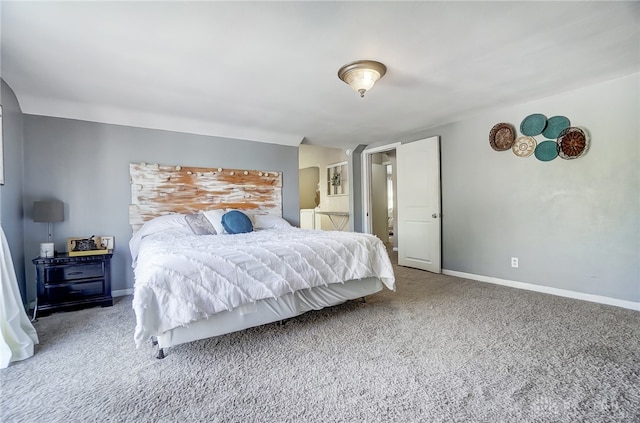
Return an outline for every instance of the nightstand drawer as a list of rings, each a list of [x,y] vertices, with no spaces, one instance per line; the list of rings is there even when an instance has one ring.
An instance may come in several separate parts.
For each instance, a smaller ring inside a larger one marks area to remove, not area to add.
[[[74,280],[100,277],[104,277],[104,267],[102,263],[92,263],[88,264],[53,267],[46,269],[46,279],[48,283],[51,283]]]
[[[51,302],[65,302],[77,300],[81,300],[103,296],[105,291],[104,280],[97,280],[95,281],[72,283],[63,283],[51,285],[45,285],[46,297]]]

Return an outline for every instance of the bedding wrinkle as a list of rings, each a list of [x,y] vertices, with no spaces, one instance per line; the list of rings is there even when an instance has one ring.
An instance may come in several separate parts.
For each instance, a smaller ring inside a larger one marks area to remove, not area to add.
[[[302,243],[292,241],[292,244],[295,244],[297,248],[307,250],[311,252],[305,260],[319,274],[318,268],[326,268],[333,276],[329,282],[329,277],[323,277],[324,284],[335,283],[343,280],[338,274],[342,268],[342,270],[349,271],[348,267],[339,252],[331,250],[330,254],[333,260],[323,257],[325,249],[321,248],[322,244],[309,241]],[[299,252],[302,258],[303,256],[301,251],[300,251]],[[342,263],[342,267],[338,263]]]
[[[321,279],[323,281],[323,285],[326,286],[329,284],[326,277],[319,272],[317,266],[313,265],[315,264],[313,259],[317,256],[310,257],[307,255],[303,255],[301,251],[296,251],[294,250],[296,254],[298,254],[299,258],[305,262],[308,266],[308,271],[313,273],[313,277]],[[312,249],[309,245],[300,244],[299,247],[301,248],[305,248]],[[335,275],[335,272],[332,267],[327,267],[332,271]]]
[[[291,227],[287,228],[261,230],[248,233],[198,236],[179,230],[147,230],[131,244],[134,267],[135,283],[133,307],[136,313],[136,327],[134,338],[138,347],[150,337],[223,311],[232,310],[245,304],[268,298],[278,298],[287,293],[352,280],[377,276],[389,289],[396,290],[392,266],[384,246],[380,240],[367,234],[306,230]]]
[[[368,245],[362,244],[360,246],[365,248],[358,249],[355,253],[352,249],[345,248],[344,244],[334,239],[327,241],[332,243],[333,248],[328,250],[328,254],[332,254],[332,256],[324,256],[320,253],[318,257],[322,258],[328,263],[334,261],[333,265],[335,269],[340,263],[344,268],[344,274],[340,273],[342,277],[338,277],[338,280],[342,280],[357,279],[356,275],[365,274],[361,277],[377,276],[366,272],[371,268],[367,266],[368,261],[364,261],[360,258],[356,256],[356,252],[360,252],[367,255],[370,250],[368,249]],[[317,242],[315,244],[320,248],[321,243]]]
[[[178,272],[174,269],[158,263],[157,268],[162,269],[168,273],[172,274],[174,278],[179,278],[187,281],[192,282],[194,289],[202,289],[213,298],[221,301],[225,308],[229,310],[235,307],[234,306],[215,295],[222,290],[216,283],[225,283],[230,286],[227,288],[237,293],[241,298],[238,302],[245,303],[251,296],[243,288],[241,284],[233,283],[233,279],[231,279],[227,276],[223,275],[216,270],[216,266],[211,265],[205,261],[196,259],[198,252],[194,252],[194,256],[184,258],[198,266],[195,267],[199,270],[200,278],[195,278],[185,274]],[[161,264],[171,259],[171,255],[165,259],[159,260]],[[174,295],[180,295],[181,291],[177,290]],[[274,293],[269,290],[267,296]],[[233,262],[226,260],[232,266]],[[185,268],[190,269],[191,265]]]
[[[285,280],[291,279],[292,292],[296,290],[303,289],[324,284],[326,284],[320,273],[316,272],[314,275],[308,272],[312,269],[307,266],[301,265],[302,256],[287,246],[277,246],[276,248],[271,250],[271,251],[283,265],[282,273]],[[303,276],[303,271],[306,271],[306,276]],[[289,260],[289,257],[296,258]],[[296,287],[296,281],[298,282]]]
[[[279,256],[271,250],[265,250],[262,256],[259,254],[252,254],[252,257],[258,262],[265,266],[265,269],[273,275],[279,277],[281,281],[287,285],[289,289],[288,293],[289,292],[294,292],[295,290],[293,287],[283,276],[279,275],[271,269],[268,265],[274,262],[271,260],[266,260],[267,257],[273,257],[279,260]],[[305,281],[305,279],[302,275],[298,273],[299,276],[302,281]]]
[[[185,293],[162,284],[153,284],[153,282],[148,286],[136,291],[134,295],[134,304],[137,296],[148,300],[143,304],[151,303],[155,306],[147,311],[147,315],[157,314],[159,321],[165,322],[165,326],[160,328],[162,332],[176,326],[182,325],[189,322],[203,317],[208,314],[216,314],[211,310],[229,309],[234,308],[226,302],[226,298],[222,298],[214,295],[199,295],[191,296]],[[190,281],[185,276],[170,269],[167,269],[166,274],[173,278],[174,281],[185,283]],[[194,293],[198,293],[196,289]]]
[[[224,261],[225,266],[220,266],[220,271],[216,271],[217,275],[229,282],[231,286],[239,288],[246,292],[251,289],[257,289],[251,282],[252,281],[262,286],[266,292],[261,294],[265,297],[275,296],[274,290],[265,283],[259,280],[261,275],[255,268],[251,274],[250,269],[243,268],[242,266],[249,262],[246,256],[239,254],[235,252],[231,253],[227,251],[219,251],[217,257],[209,257],[215,259],[219,258]],[[251,297],[250,293],[247,298]],[[212,268],[215,266],[209,266]]]

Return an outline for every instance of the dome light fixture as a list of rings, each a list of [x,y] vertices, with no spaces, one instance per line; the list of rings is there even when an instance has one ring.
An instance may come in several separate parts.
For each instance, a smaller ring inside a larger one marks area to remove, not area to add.
[[[384,76],[386,72],[386,66],[380,62],[368,60],[361,60],[349,63],[341,67],[338,72],[338,77],[347,84],[354,90],[359,93],[361,97],[374,86],[375,82]]]

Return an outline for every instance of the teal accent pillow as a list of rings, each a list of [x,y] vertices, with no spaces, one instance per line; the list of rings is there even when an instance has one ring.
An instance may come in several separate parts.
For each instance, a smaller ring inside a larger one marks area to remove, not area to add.
[[[253,231],[253,226],[251,221],[248,216],[241,212],[236,210],[231,211],[227,212],[222,216],[222,224],[226,232],[230,234],[235,234],[251,232]]]

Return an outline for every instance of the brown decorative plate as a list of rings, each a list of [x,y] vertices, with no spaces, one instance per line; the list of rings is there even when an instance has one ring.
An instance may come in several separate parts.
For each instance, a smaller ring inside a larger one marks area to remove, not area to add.
[[[503,151],[507,150],[511,148],[514,142],[515,138],[515,131],[512,125],[505,123],[499,123],[494,125],[490,132],[489,137],[489,142],[492,148],[497,151]]]
[[[529,157],[534,151],[536,147],[537,143],[533,137],[529,136],[519,136],[515,141],[512,147],[512,150],[515,155],[519,157]]]
[[[558,155],[564,159],[574,159],[579,157],[584,154],[588,147],[589,141],[586,133],[581,128],[575,127],[570,127],[561,131],[557,139],[558,147]]]

